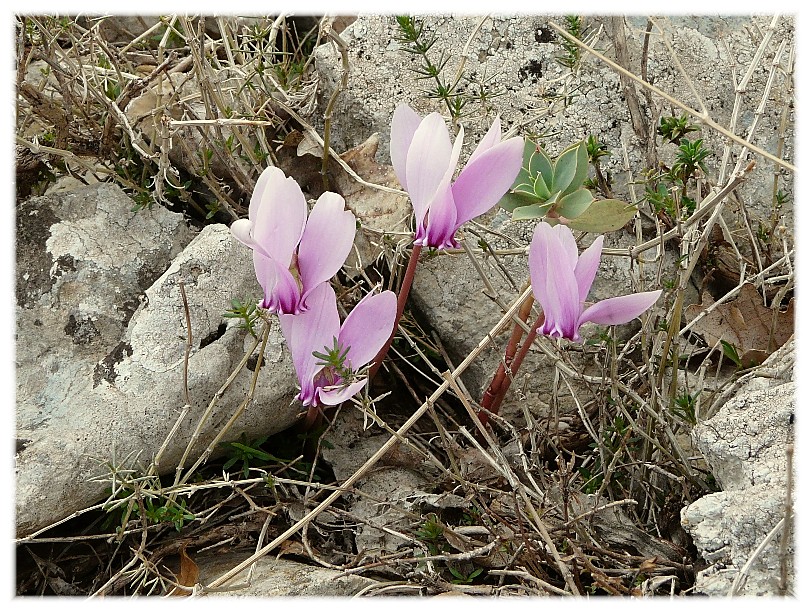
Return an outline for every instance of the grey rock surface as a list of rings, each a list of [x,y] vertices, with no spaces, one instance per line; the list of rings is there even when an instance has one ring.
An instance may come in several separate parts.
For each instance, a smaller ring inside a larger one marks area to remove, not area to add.
[[[259,295],[249,250],[233,240],[225,225],[208,226],[185,248],[192,236],[180,215],[158,208],[131,213],[132,201],[115,186],[99,185],[78,191],[28,200],[18,207],[17,311],[16,528],[21,537],[103,499],[109,483],[102,480],[113,459],[121,466],[148,465],[171,430],[185,403],[183,383],[186,326],[178,282],[184,282],[190,309],[193,344],[187,373],[191,407],[159,464],[161,472],[173,472],[205,408],[244,355],[251,341],[235,322],[222,319],[232,297],[247,298]],[[283,430],[294,420],[300,409],[292,404],[296,384],[288,354],[283,352],[280,332],[273,326],[255,396],[224,440],[237,439],[242,432],[254,437]],[[219,401],[203,428],[188,460],[197,458],[246,396],[255,363],[248,362]]]
[[[281,558],[276,558],[271,555],[257,560],[249,585],[244,578],[237,577],[226,585],[235,589],[209,592],[209,596],[263,597],[288,596],[324,597],[345,596],[352,596],[364,589],[375,584],[374,580],[358,575],[345,575],[340,571],[301,563]],[[233,553],[194,557],[199,569],[199,580],[201,584],[209,583],[246,559],[250,555]],[[242,574],[246,577],[247,571]]]
[[[780,543],[783,535],[778,535],[755,556],[744,577],[740,574],[759,546],[784,516],[786,496],[787,467],[786,450],[788,444],[794,444],[795,384],[792,380],[791,365],[794,361],[794,342],[790,341],[765,362],[769,370],[747,382],[712,418],[694,428],[692,435],[722,490],[701,498],[681,511],[681,523],[710,567],[698,573],[696,591],[706,594],[725,595],[737,584],[737,593],[747,595],[778,595],[781,562]],[[790,534],[787,557],[788,587],[794,589],[794,560],[795,544],[793,530]]]
[[[543,145],[556,155],[567,145],[594,133],[613,155],[604,159],[603,167],[613,175],[618,197],[629,198],[627,174],[622,149],[624,145],[634,180],[639,179],[646,163],[644,147],[634,132],[618,74],[595,58],[585,57],[575,77],[556,60],[563,52],[558,35],[547,25],[552,21],[561,26],[563,19],[549,15],[493,16],[483,20],[482,16],[429,15],[423,18],[427,35],[437,35],[430,58],[449,57],[444,72],[448,81],[458,72],[463,53],[464,73],[476,82],[462,81],[462,88],[474,92],[485,79],[491,91],[501,92],[484,106],[472,100],[462,120],[468,142],[477,141],[499,113],[505,129],[515,127],[518,134],[544,134]],[[434,81],[416,78],[421,58],[400,50],[397,25],[393,15],[362,15],[341,34],[347,45],[350,69],[348,87],[336,100],[331,140],[336,151],[346,150],[364,141],[372,132],[380,133],[380,159],[388,161],[390,121],[396,105],[407,102],[422,115],[435,111],[448,115],[444,102],[426,97]],[[710,116],[724,127],[730,124],[734,103],[736,81],[747,71],[772,16],[689,16],[657,18],[678,55],[687,77],[679,70],[657,29],[649,40],[647,68],[648,81],[696,109],[701,104],[688,87],[689,78]],[[746,137],[752,125],[779,41],[791,42],[794,36],[792,17],[781,17],[776,26],[777,35],[764,53],[741,97],[736,133]],[[778,81],[771,92],[775,99],[765,104],[752,140],[767,151],[777,151],[781,113],[788,112],[783,156],[793,160],[793,115],[789,102],[791,84]],[[738,190],[748,209],[763,219],[770,217],[772,196],[772,163],[760,162],[752,177]],[[322,122],[322,110],[343,74],[340,55],[333,44],[318,46],[315,55],[321,90],[321,106],[309,119]],[[646,18],[628,18],[626,32],[630,68],[639,75]],[[587,16],[587,35],[596,35],[592,45],[613,60],[616,56],[608,17]],[[702,138],[714,154],[705,161],[713,171],[721,164],[725,141],[720,134],[705,127],[690,138]],[[649,106],[642,90],[638,89],[639,102],[651,126],[674,111],[670,103],[653,95]],[[790,204],[779,211],[789,232],[795,224]],[[677,146],[661,146],[665,163],[671,164]],[[729,221],[742,222],[737,206],[726,214]],[[786,176],[781,186],[791,193],[791,179]],[[472,153],[468,147],[461,159]],[[786,53],[780,59],[786,65]]]

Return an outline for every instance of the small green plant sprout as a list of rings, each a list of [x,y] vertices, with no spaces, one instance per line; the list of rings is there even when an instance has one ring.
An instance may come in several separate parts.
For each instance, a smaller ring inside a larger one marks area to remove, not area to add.
[[[597,136],[590,134],[587,139],[586,144],[589,163],[593,166],[596,177],[596,185],[606,198],[612,198],[612,193],[609,180],[602,171],[601,166],[601,158],[610,156],[611,152],[607,149],[607,145],[600,142]]]
[[[679,117],[675,116],[661,117],[657,132],[661,136],[664,141],[668,141],[678,146],[682,138],[690,132],[699,131],[699,128],[693,125],[688,122],[688,116],[684,114]]]
[[[434,514],[430,514],[415,533],[417,539],[425,543],[431,555],[438,555],[446,550],[446,541],[444,535],[444,528]]]
[[[228,460],[223,464],[223,470],[226,471],[238,463],[241,463],[241,470],[243,477],[247,478],[249,474],[249,470],[252,462],[254,467],[259,460],[264,466],[270,462],[278,462],[278,459],[272,455],[260,449],[260,446],[267,440],[267,436],[247,442],[246,436],[243,433],[241,438],[242,442],[226,442],[221,445],[227,449],[229,456]]]
[[[725,340],[720,340],[724,356],[731,360],[735,364],[738,369],[744,369],[750,365],[743,363],[742,359],[738,352],[737,347],[733,344]]]
[[[186,503],[185,499],[181,499],[179,503],[168,501],[164,504],[155,499],[148,497],[143,501],[147,519],[151,523],[169,523],[173,524],[176,530],[180,532],[186,521],[191,521],[195,519],[195,516],[186,510]]]
[[[404,15],[397,15],[396,20],[399,32],[393,37],[400,45],[401,50],[421,57],[421,65],[413,70],[419,79],[432,79],[435,83],[434,87],[427,91],[427,97],[442,100],[446,105],[454,125],[460,117],[468,99],[458,93],[458,87],[460,76],[451,83],[443,79],[442,72],[449,60],[449,56],[443,51],[435,64],[428,54],[437,40],[435,33],[428,37],[424,31],[424,23],[415,17]]]
[[[589,162],[593,165],[598,164],[601,157],[611,156],[611,152],[607,148],[607,144],[601,143],[596,135],[590,134],[586,141],[586,148]]]
[[[577,69],[581,61],[581,50],[579,46],[569,40],[562,38],[560,44],[563,50],[562,54],[555,57],[557,62],[573,71]],[[581,39],[585,32],[583,17],[576,15],[568,15],[564,17],[564,28],[569,34],[578,39]]]
[[[673,415],[693,426],[697,424],[696,413],[696,399],[700,392],[692,395],[683,389],[679,393],[674,400],[674,404],[670,409]]]
[[[671,172],[680,179],[685,184],[690,179],[695,177],[696,169],[701,169],[703,173],[707,174],[708,170],[704,160],[712,153],[704,146],[702,138],[692,142],[685,138],[682,138],[679,145],[679,149]]]
[[[477,568],[467,575],[465,575],[459,570],[453,567],[449,566],[448,569],[454,578],[452,581],[453,584],[459,584],[464,585],[473,583],[474,579],[479,576],[483,572],[484,568]]]
[[[343,351],[339,345],[337,337],[333,337],[333,346],[325,353],[313,351],[312,355],[319,360],[316,365],[323,368],[323,374],[329,379],[329,384],[338,377],[347,385],[351,383],[358,374],[351,367],[346,364],[346,358],[351,347],[346,347]]]
[[[255,329],[255,325],[261,317],[261,315],[257,307],[257,300],[249,300],[245,303],[241,302],[238,298],[231,298],[231,308],[226,311],[223,315],[224,318],[242,319],[239,327],[247,330],[253,337],[257,337]]]
[[[523,165],[509,192],[505,194],[498,204],[511,213],[513,220],[529,220],[543,218],[552,225],[562,219],[572,229],[599,233],[618,230],[636,214],[636,207],[614,199],[596,200],[590,191],[583,186],[588,174],[588,151],[586,141],[580,141],[567,148],[553,161],[542,147],[526,138],[523,159]]]

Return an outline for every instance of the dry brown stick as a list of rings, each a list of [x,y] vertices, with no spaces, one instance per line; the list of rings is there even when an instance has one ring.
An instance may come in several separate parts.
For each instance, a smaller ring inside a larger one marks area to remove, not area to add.
[[[631,80],[623,72],[619,76],[629,112],[633,130],[645,146],[650,136],[645,115],[641,108],[636,90]],[[609,20],[617,62],[629,72],[629,55],[623,16],[611,16]]]

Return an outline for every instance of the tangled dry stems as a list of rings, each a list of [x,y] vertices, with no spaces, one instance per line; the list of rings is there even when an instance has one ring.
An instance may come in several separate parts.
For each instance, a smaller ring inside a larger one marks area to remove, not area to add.
[[[566,595],[601,591],[612,595],[685,593],[697,568],[684,540],[677,544],[679,508],[712,489],[709,474],[687,441],[689,425],[671,411],[683,392],[693,399],[696,418],[706,420],[755,369],[737,377],[723,374],[723,358],[695,344],[683,322],[683,296],[715,223],[725,228],[741,271],[738,285],[711,308],[731,298],[745,282],[780,287],[771,303],[778,308],[794,284],[789,233],[777,234],[775,205],[770,226],[781,255],[764,258],[736,189],[745,179],[747,150],[775,163],[773,196],[783,171],[795,168],[782,158],[787,122],[780,121],[778,151],[770,153],[750,144],[780,76],[779,104],[788,105],[794,52],[786,37],[772,53],[778,20],[774,18],[766,29],[754,57],[737,84],[731,123],[726,129],[711,118],[670,43],[664,26],[651,19],[646,32],[659,34],[701,110],[695,110],[622,66],[577,39],[570,40],[627,78],[621,83],[641,114],[632,113],[635,130],[653,139],[655,125],[642,114],[638,85],[651,115],[652,98],[660,96],[728,138],[716,182],[701,176],[708,192],[691,217],[669,228],[643,210],[656,229],[655,237],[645,239],[639,217],[634,226],[637,244],[627,249],[605,249],[605,254],[631,258],[640,284],[644,266],[656,270],[656,283],[662,283],[664,248],[674,240],[683,256],[663,326],[650,319],[620,347],[613,336],[587,354],[596,366],[582,370],[569,347],[538,336],[531,349],[545,356],[554,372],[553,417],[541,423],[526,404],[519,425],[492,414],[492,429],[480,425],[478,404],[459,376],[487,350],[503,351],[502,334],[516,324],[531,329],[517,314],[531,290],[519,287],[502,261],[525,256],[525,247],[500,234],[443,255],[466,257],[479,274],[482,287],[504,315],[456,367],[436,335],[408,314],[398,329],[402,340],[386,365],[390,387],[412,415],[396,427],[379,396],[341,409],[361,409],[365,426],[386,431],[389,439],[341,485],[316,482],[324,436],[319,437],[311,458],[302,455],[270,468],[252,468],[244,478],[205,471],[205,464],[227,432],[227,424],[191,468],[185,465],[198,437],[195,433],[171,484],[159,480],[161,451],[149,464],[136,466],[135,456],[111,461],[100,477],[111,484],[110,499],[81,513],[118,508],[126,512],[115,535],[42,536],[53,526],[19,540],[41,571],[51,564],[33,551],[38,544],[60,545],[62,556],[79,544],[90,545],[106,564],[86,593],[209,591],[227,588],[263,555],[291,552],[346,575],[384,576],[360,595],[455,592]],[[219,36],[208,34],[205,18],[165,17],[127,44],[110,44],[101,33],[101,23],[28,16],[20,21],[18,142],[50,169],[80,178],[114,179],[148,205],[180,202],[204,217],[221,213],[233,220],[246,212],[242,202],[265,163],[277,163],[276,144],[294,127],[310,135],[331,157],[363,185],[390,191],[355,174],[329,146],[328,128],[322,137],[304,118],[313,112],[317,83],[304,72],[284,87],[295,51],[286,50],[288,22],[283,16],[257,24],[255,36],[235,20],[215,18]],[[403,528],[381,527],[353,514],[345,496],[370,497],[357,485],[398,444],[438,472],[439,489],[462,500],[452,510],[423,504],[419,512],[370,496],[410,526]],[[163,562],[190,544],[197,554],[241,540],[253,544],[254,555],[204,586],[181,584]],[[343,532],[362,524],[399,539],[400,551],[357,556]],[[193,519],[178,535],[166,524],[148,522],[147,499],[178,506],[178,499],[194,499]],[[745,136],[735,134],[748,83],[768,56],[769,76]],[[561,400],[574,404],[584,442],[571,452],[558,416]],[[751,260],[721,214],[731,197],[741,209]],[[397,286],[401,241],[382,258],[374,274]],[[134,122],[127,117],[127,105],[149,88],[155,88],[155,107]],[[270,320],[208,407],[207,414],[267,337]],[[685,356],[688,386],[684,392],[670,366]],[[312,36],[342,43],[325,20]],[[36,83],[25,72],[37,60],[47,74]],[[488,275],[500,272],[512,292],[497,291]],[[178,145],[188,166],[180,170],[169,151]],[[182,87],[191,78],[202,85],[190,96]],[[613,26],[615,40],[624,43],[622,20]],[[276,53],[280,58],[272,70],[260,62]],[[293,519],[287,507],[298,503],[304,515]],[[160,39],[144,51],[138,46],[157,33]],[[474,223],[473,236],[492,230]],[[327,430],[341,416],[326,415]],[[482,567],[486,579],[468,577]],[[519,375],[511,392],[520,397]],[[188,347],[193,332],[186,315]],[[193,133],[196,150],[186,141]],[[302,478],[286,476],[298,469]]]

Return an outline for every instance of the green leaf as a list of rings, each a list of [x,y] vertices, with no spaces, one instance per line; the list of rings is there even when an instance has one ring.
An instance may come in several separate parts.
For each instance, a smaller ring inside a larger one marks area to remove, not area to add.
[[[736,367],[742,368],[742,362],[737,350],[734,345],[724,340],[720,340],[722,347],[724,355],[734,362],[738,366]]]
[[[601,233],[618,230],[626,224],[637,213],[637,208],[622,201],[613,199],[595,200],[584,213],[572,220],[567,225],[572,229],[595,233]]]
[[[543,178],[539,173],[536,177],[536,180],[533,186],[533,192],[539,199],[543,200],[547,200],[551,195],[550,189],[548,187],[546,182]]]
[[[500,199],[499,204],[500,206],[509,212],[514,212],[517,208],[534,204],[539,202],[533,194],[530,195],[519,192],[508,192]]]
[[[534,204],[517,208],[512,215],[512,220],[530,220],[543,217],[550,209],[553,204]]]
[[[529,173],[532,177],[541,175],[546,185],[551,184],[554,173],[553,168],[553,163],[542,147],[537,145],[526,138],[525,144],[524,159],[530,148],[530,153],[527,166]]]
[[[582,141],[569,147],[559,155],[554,165],[554,169],[552,190],[556,191],[560,191],[564,194],[577,190],[583,183],[587,176],[588,164],[586,142]]]
[[[575,219],[584,213],[593,202],[594,198],[589,190],[583,187],[563,197],[558,201],[557,208],[560,215],[568,219]]]
[[[511,191],[529,196],[533,198],[536,197],[534,191],[534,186],[533,182],[529,180],[528,182],[519,183],[512,186]]]

